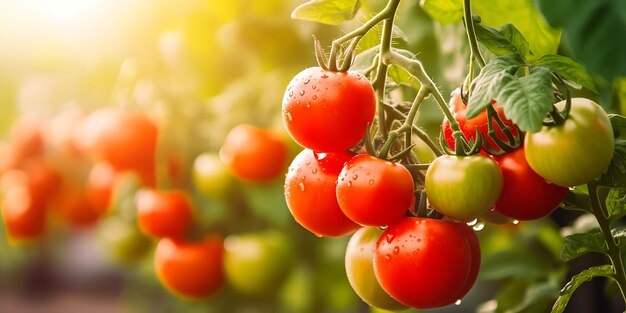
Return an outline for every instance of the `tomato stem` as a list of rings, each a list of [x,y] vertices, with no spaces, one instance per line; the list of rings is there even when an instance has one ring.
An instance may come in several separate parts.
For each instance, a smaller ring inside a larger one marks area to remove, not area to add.
[[[608,249],[608,256],[613,266],[614,272],[614,278],[618,285],[624,301],[626,302],[626,275],[620,250],[612,234],[610,227],[610,222],[605,213],[604,205],[605,197],[600,198],[598,191],[599,186],[594,183],[588,183],[587,185],[589,192],[593,213],[597,221],[604,236]]]
[[[413,128],[413,123],[417,112],[420,106],[424,99],[428,96],[429,92],[423,85],[419,90],[412,104],[409,112],[406,118],[401,126],[393,131],[389,132],[388,137],[383,147],[379,153],[379,157],[386,159],[392,145],[399,135],[403,133],[408,133],[405,144],[406,148],[407,147],[411,146],[411,136]]]
[[[470,58],[475,59],[478,64],[481,68],[485,66],[485,62],[483,57],[480,52],[477,41],[472,17],[471,4],[471,0],[464,0],[463,4],[464,12],[465,28],[469,43],[470,43]]]

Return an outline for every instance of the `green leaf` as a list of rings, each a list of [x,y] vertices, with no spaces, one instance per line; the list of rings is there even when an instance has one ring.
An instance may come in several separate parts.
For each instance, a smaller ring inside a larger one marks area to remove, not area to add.
[[[622,187],[626,186],[626,140],[622,139],[616,139],[614,146],[614,153],[608,171],[601,176],[600,180],[600,184],[604,186],[611,187]]]
[[[559,0],[538,0],[538,5],[545,18],[553,27],[563,27],[563,41],[572,53],[575,59],[580,60],[592,74],[598,73],[609,82],[620,76],[626,76],[626,46],[622,38],[626,38],[626,6],[622,0],[605,0],[583,1]]]
[[[596,277],[602,276],[607,277],[613,277],[613,267],[610,265],[602,265],[598,266],[592,267],[581,272],[573,277],[564,287],[559,293],[559,297],[555,303],[552,309],[551,313],[560,313],[564,311],[571,297],[578,287],[584,283]]]
[[[524,37],[512,24],[508,23],[498,30],[498,29],[475,22],[475,30],[478,41],[482,43],[487,48],[497,56],[509,55],[514,54],[518,54],[525,58],[530,54],[528,41]]]
[[[565,198],[562,203],[561,207],[568,210],[578,210],[590,213],[594,212],[593,211],[590,198],[587,189],[586,191],[586,186],[580,186],[572,190],[567,193]]]
[[[332,25],[337,25],[354,18],[359,9],[361,4],[360,0],[311,0],[296,7],[291,14],[291,18],[322,23]]]
[[[536,132],[541,129],[543,120],[551,110],[554,99],[552,92],[552,79],[550,70],[544,67],[535,67],[531,68],[530,75],[522,77],[518,77],[511,75],[502,75],[501,80],[494,88],[495,95],[493,98],[497,100],[499,105],[504,108],[505,115],[517,125],[523,131]]]
[[[613,188],[609,190],[609,191],[605,201],[606,205],[607,212],[609,216],[610,220],[614,221],[626,215],[626,189],[622,188]]]
[[[487,106],[491,104],[492,99],[496,98],[498,85],[501,83],[504,75],[515,72],[520,67],[522,63],[516,55],[511,55],[494,58],[484,67],[476,78],[473,83],[474,89],[469,99],[466,114],[468,118],[473,118],[482,112]]]
[[[544,301],[548,300],[553,301],[554,297],[558,292],[560,288],[560,280],[562,279],[557,279],[556,275],[552,275],[548,280],[544,281],[535,282],[529,286],[525,289],[523,298],[521,302],[512,308],[511,308],[510,312],[521,312],[530,308],[535,304]]]
[[[436,20],[443,24],[454,23],[460,22],[464,14],[463,11],[463,0],[420,0],[420,4],[424,10],[432,17]]]
[[[534,64],[539,65],[543,65],[555,70],[564,78],[577,83],[594,92],[598,92],[596,86],[592,78],[580,64],[570,58],[564,56],[552,54],[548,54],[535,61]]]
[[[574,234],[566,237],[564,246],[560,256],[562,260],[567,262],[587,253],[595,252],[604,254],[608,253],[604,237],[600,229],[594,229],[589,232],[578,234]]]

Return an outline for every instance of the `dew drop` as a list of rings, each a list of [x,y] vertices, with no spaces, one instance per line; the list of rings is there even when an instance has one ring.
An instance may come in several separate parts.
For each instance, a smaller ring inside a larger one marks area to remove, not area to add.
[[[310,79],[307,78],[307,79],[302,83],[307,84],[310,82]]]
[[[397,246],[396,245],[393,249],[393,253],[396,254],[398,254],[400,250],[401,249]]]
[[[374,184],[374,180],[372,179],[369,180],[369,185],[373,185]]]
[[[297,168],[297,172],[299,173],[303,170],[301,168]]]
[[[350,180],[347,184],[348,187],[351,187],[352,186],[352,182]]]
[[[293,91],[290,91],[289,93],[289,97],[292,97],[293,95]]]
[[[463,300],[459,299],[457,300],[456,300],[454,304],[458,306],[461,305],[462,301]]]
[[[477,224],[478,223],[478,219],[475,219],[467,223],[468,226],[473,226]]]
[[[391,257],[388,253],[386,256],[385,254],[385,259],[388,261],[392,260],[391,259]]]
[[[307,165],[307,166],[311,164],[311,161],[307,161],[306,160],[305,165]]]
[[[352,177],[353,181],[354,180],[358,179],[358,175],[356,174],[355,173]]]
[[[575,185],[574,187],[569,187],[569,190],[573,190],[572,191],[576,189]]]
[[[520,221],[518,220],[513,220],[513,224],[516,225],[520,223]]]
[[[307,102],[306,107],[308,108],[312,107],[311,106],[310,102]]]
[[[305,92],[305,90],[300,90],[299,92],[300,96],[304,96]]]
[[[314,100],[316,100],[317,99],[317,95],[313,95],[312,98]]]
[[[422,241],[421,238],[419,238],[415,241],[420,242]]]
[[[304,192],[305,190],[305,186],[303,182],[300,182],[298,185],[300,189],[301,192]]]
[[[386,234],[385,238],[388,243],[391,243],[392,241],[395,237],[393,234],[387,233],[389,234]]]
[[[300,105],[301,101],[299,100],[297,100],[296,103],[298,105]]]
[[[478,223],[473,226],[473,230],[477,231],[481,231],[483,228],[484,230],[485,224],[483,223]]]
[[[316,89],[318,87],[316,85],[312,85],[312,89]]]
[[[317,167],[316,169],[315,167],[312,171],[312,174],[316,174],[318,171]]]
[[[293,118],[290,112],[286,112],[285,114],[285,118],[286,118],[288,122],[292,122],[293,120]]]

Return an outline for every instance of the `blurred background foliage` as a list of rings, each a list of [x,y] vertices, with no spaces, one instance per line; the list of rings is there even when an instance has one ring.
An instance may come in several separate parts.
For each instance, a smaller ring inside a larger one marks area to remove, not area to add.
[[[295,260],[284,264],[288,269],[285,279],[261,297],[243,295],[229,285],[207,301],[184,301],[169,294],[158,282],[151,265],[154,242],[141,234],[133,223],[134,193],[139,187],[136,177],[126,175],[115,189],[112,212],[94,227],[75,229],[54,225],[44,240],[33,246],[13,246],[0,230],[0,312],[279,312],[372,312],[353,292],[345,277],[343,258],[348,238],[318,238],[302,229],[291,217],[283,199],[282,178],[264,185],[234,181],[232,191],[223,197],[205,197],[192,182],[193,162],[200,153],[216,153],[229,129],[244,122],[284,133],[279,109],[286,84],[300,70],[315,65],[312,35],[316,35],[326,47],[338,36],[372,16],[387,3],[382,0],[361,1],[362,6],[355,19],[338,27],[291,19],[290,14],[303,0],[197,0],[179,1],[34,0],[0,2],[0,138],[8,138],[14,121],[23,116],[33,116],[46,123],[45,127],[54,133],[54,119],[67,112],[86,113],[100,107],[110,106],[143,111],[156,120],[161,130],[157,154],[159,185],[186,189],[193,197],[202,227],[225,235],[278,230],[293,250]],[[563,213],[537,222],[488,224],[479,233],[484,261],[478,283],[461,304],[432,311],[441,312],[504,312],[538,312],[548,310],[571,269],[558,259],[563,240],[558,227],[579,216]],[[397,47],[414,52],[446,96],[459,85],[465,76],[468,49],[462,23],[436,23],[417,1],[404,1],[398,15]],[[530,1],[515,1],[524,5],[525,14],[487,15],[482,20],[498,27],[511,20],[530,39],[538,29],[519,26],[540,19]],[[417,124],[436,136],[442,116],[432,103],[422,106]],[[359,53],[377,45],[380,29],[376,29],[360,42]],[[558,30],[550,30],[542,49],[558,49]],[[177,162],[179,178],[166,177],[168,159],[173,153]],[[608,305],[584,300],[578,309],[608,309]],[[400,82],[412,84],[411,76],[398,72]],[[291,142],[291,157],[301,149]],[[72,119],[58,119],[56,124],[72,123]],[[623,91],[616,97],[625,103]]]

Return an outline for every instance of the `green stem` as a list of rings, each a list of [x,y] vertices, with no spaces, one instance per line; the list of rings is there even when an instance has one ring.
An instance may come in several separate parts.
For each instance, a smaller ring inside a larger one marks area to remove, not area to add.
[[[466,31],[470,45],[471,53],[471,59],[475,59],[480,67],[484,67],[486,63],[485,63],[484,59],[481,54],[478,45],[477,40],[472,18],[471,5],[471,0],[464,0],[463,4],[464,10],[465,25]]]
[[[610,229],[610,222],[604,212],[604,204],[603,206],[604,199],[600,199],[598,192],[598,186],[589,182],[588,187],[593,213],[597,220],[606,242],[608,249],[608,255],[614,269],[615,279],[618,285],[624,301],[626,301],[626,274],[621,255],[620,250],[614,238]]]
[[[439,147],[430,137],[425,131],[414,125],[412,126],[412,132],[426,144],[433,152],[437,157],[443,155],[443,153]],[[385,108],[386,112],[392,115],[390,116],[399,120],[404,120],[408,117],[399,110],[393,107],[394,106],[387,105]]]

